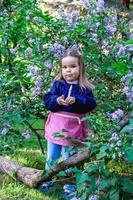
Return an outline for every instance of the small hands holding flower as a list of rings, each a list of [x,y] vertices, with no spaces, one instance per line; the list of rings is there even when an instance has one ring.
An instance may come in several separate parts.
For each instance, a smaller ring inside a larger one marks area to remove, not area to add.
[[[67,106],[72,104],[75,103],[76,100],[75,97],[70,96],[65,99],[64,100],[64,95],[61,95],[63,96],[59,96],[57,99],[57,102],[61,105],[66,105]]]

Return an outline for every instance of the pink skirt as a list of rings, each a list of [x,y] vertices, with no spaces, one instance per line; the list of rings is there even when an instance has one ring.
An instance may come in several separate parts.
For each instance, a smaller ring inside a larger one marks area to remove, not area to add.
[[[50,112],[47,119],[45,126],[45,138],[50,142],[61,145],[66,146],[75,145],[79,145],[81,144],[80,141],[84,141],[88,135],[88,121],[86,120],[81,122],[81,119],[86,116],[85,114],[81,114],[71,113],[61,111],[59,112]]]

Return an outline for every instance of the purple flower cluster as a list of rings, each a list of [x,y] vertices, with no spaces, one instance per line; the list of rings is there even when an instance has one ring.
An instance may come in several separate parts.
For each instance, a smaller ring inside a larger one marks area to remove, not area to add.
[[[72,10],[72,11],[69,15],[68,21],[72,27],[75,27],[76,23],[77,25],[78,19],[78,11],[76,9]]]
[[[133,52],[133,44],[129,44],[127,45],[123,46],[125,45],[119,45],[119,50],[117,54],[117,56],[122,57],[120,56],[125,56],[127,52],[128,54],[128,52],[131,53]]]
[[[65,11],[63,11],[59,9],[58,10],[58,14],[61,19],[66,20],[67,20],[67,21],[70,25],[71,27],[75,27],[75,26],[78,21],[78,11],[75,9],[77,8],[73,9],[72,10],[69,14],[64,12]]]
[[[99,200],[99,196],[97,195],[91,195],[88,200]]]
[[[2,14],[5,18],[5,16],[9,16],[9,11],[8,13],[7,9],[3,9],[2,11],[1,9],[1,16]]]
[[[89,0],[82,0],[82,4],[85,9],[88,9],[90,5],[90,4]]]
[[[127,101],[131,103],[133,103],[133,87],[129,88],[130,87],[125,86],[123,90],[123,91],[125,94],[127,98]]]
[[[32,42],[33,44],[35,40],[31,38],[29,38],[28,42],[31,46]]]
[[[51,60],[46,60],[44,63],[44,64],[48,69],[52,69],[53,68],[53,64]]]
[[[109,24],[105,26],[105,28],[108,34],[113,35],[117,30],[117,28],[110,24]]]
[[[10,48],[10,52],[15,55],[17,54],[18,49],[20,45],[18,44],[17,43],[16,47],[12,48]]]
[[[118,20],[118,19],[117,15],[113,14],[113,16],[109,17],[105,17],[104,22],[105,20],[106,24],[111,24],[116,25]]]
[[[132,72],[126,75],[127,76],[122,77],[121,81],[123,82],[125,86],[123,90],[123,91],[125,94],[127,98],[127,101],[131,103],[133,103],[133,88],[132,83],[130,86],[130,84],[133,79],[133,73]]]
[[[54,57],[59,58],[64,54],[65,48],[64,46],[56,42],[56,44],[55,42],[51,48],[49,48],[49,51]]]
[[[35,85],[32,89],[32,97],[36,97],[42,93],[43,80],[43,76],[37,76],[39,77],[35,77]]]
[[[119,109],[118,109],[113,113],[109,114],[110,119],[113,121],[114,121],[123,117],[124,115],[124,114],[123,110]]]
[[[133,39],[133,33],[130,33],[128,36],[129,39]]]
[[[124,57],[126,53],[126,49],[125,46],[121,45],[119,48],[119,50],[117,54],[117,56],[122,57],[123,55]]]
[[[29,66],[27,67],[28,71],[31,71],[29,72],[35,76],[38,75],[39,71],[39,68],[36,66]]]
[[[62,20],[67,20],[68,16],[67,13],[66,13],[60,9],[58,9],[58,14]]]
[[[31,56],[32,52],[32,48],[28,47],[24,52],[25,56],[27,57]]]
[[[109,146],[109,151],[112,152],[113,152],[112,157],[112,159],[116,159],[118,156],[120,158],[121,157],[125,154],[124,153],[122,150],[122,141],[117,133],[118,132],[114,132],[112,133],[111,134],[111,138],[109,139],[108,148]]]
[[[133,78],[133,72],[132,72],[128,74],[127,75],[122,77],[121,80],[122,82],[126,84],[129,80],[131,78]]]
[[[96,11],[101,13],[102,12],[103,12],[105,8],[104,1],[105,0],[98,0],[96,8]]]
[[[24,138],[25,140],[26,138],[26,140],[30,138],[30,134],[28,130],[27,130],[23,132],[22,135]]]
[[[3,135],[3,136],[7,134],[8,133],[10,129],[10,125],[5,125],[3,128],[2,133],[1,131],[1,135]]]
[[[98,35],[95,33],[93,33],[91,37],[91,40],[96,43],[98,42]]]

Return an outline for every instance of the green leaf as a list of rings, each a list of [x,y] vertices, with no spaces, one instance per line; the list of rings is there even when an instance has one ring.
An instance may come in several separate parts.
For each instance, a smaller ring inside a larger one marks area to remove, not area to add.
[[[117,189],[113,188],[109,191],[109,194],[110,200],[119,200],[119,191]]]
[[[66,176],[66,173],[62,171],[60,172],[59,172],[57,176],[62,177]]]
[[[129,44],[133,44],[133,39],[130,39],[129,41],[128,39],[126,43]]]
[[[88,174],[86,173],[77,173],[76,175],[76,179],[78,183],[83,183],[87,181],[91,180]]]
[[[123,185],[122,190],[126,192],[133,193],[133,183],[130,179],[126,178],[124,179],[121,180],[122,187]]]
[[[88,172],[89,172],[95,171],[99,168],[98,165],[94,165],[92,164],[87,167]]]
[[[133,125],[133,124],[129,124],[125,126],[120,132],[121,133],[130,133],[128,134],[132,133]]]
[[[101,151],[96,155],[97,159],[100,159],[105,157],[106,155],[107,157],[107,153],[106,152],[102,150],[103,151]]]
[[[64,138],[66,137],[58,132],[57,132],[53,133],[54,138],[55,137]]]
[[[125,155],[125,157],[126,157],[128,161],[133,161],[133,150],[129,150],[131,151],[127,151]]]
[[[113,67],[114,69],[117,73],[118,74],[122,76],[126,74],[128,71],[128,69],[125,63],[119,62],[115,63],[114,63]]]
[[[98,89],[104,89],[105,87],[106,86],[102,83],[100,83],[97,85]]]
[[[109,185],[108,180],[104,180],[100,183],[99,188],[99,190],[103,190],[109,187]]]

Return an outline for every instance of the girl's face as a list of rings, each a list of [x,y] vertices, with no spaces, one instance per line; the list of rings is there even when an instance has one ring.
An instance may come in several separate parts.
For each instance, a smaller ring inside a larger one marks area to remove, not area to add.
[[[80,74],[80,70],[78,69],[80,69],[78,61],[78,58],[76,57],[70,56],[66,56],[68,57],[64,57],[62,60],[62,67],[61,71],[62,69],[62,74],[63,78],[67,81],[71,81],[70,82],[74,81],[78,79]]]

